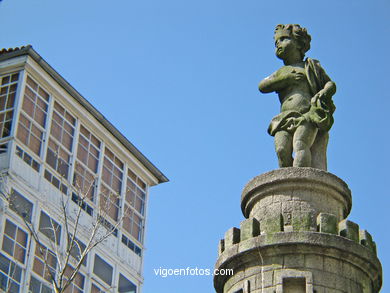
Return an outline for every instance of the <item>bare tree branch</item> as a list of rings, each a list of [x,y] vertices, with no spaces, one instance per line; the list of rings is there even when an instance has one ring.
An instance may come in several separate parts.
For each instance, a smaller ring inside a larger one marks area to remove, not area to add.
[[[121,216],[119,213],[121,209],[120,204],[120,196],[102,185],[105,190],[100,192],[100,196],[96,196],[96,200],[94,209],[94,213],[91,217],[92,221],[88,224],[89,228],[83,226],[81,219],[85,216],[90,217],[84,210],[90,199],[89,196],[96,184],[96,176],[88,187],[80,186],[79,182],[74,182],[73,185],[78,195],[77,200],[72,200],[76,204],[71,209],[71,196],[61,193],[60,204],[57,217],[52,216],[49,209],[44,209],[49,218],[49,227],[35,227],[27,215],[18,213],[21,217],[30,234],[43,261],[47,270],[53,289],[56,293],[64,293],[67,288],[72,285],[88,255],[93,249],[106,240],[118,230],[122,224],[124,218],[129,216],[130,206],[122,205],[126,208]],[[0,195],[9,206],[12,199],[12,192],[7,183],[7,178],[10,174],[2,174],[0,177]],[[83,245],[77,237],[81,229],[88,229],[88,233],[82,233],[88,236],[87,242]],[[60,239],[62,225],[64,229],[66,244],[61,246]],[[56,268],[52,268],[52,264],[50,261],[54,255],[56,262]],[[43,241],[42,236],[42,232],[50,241]],[[47,242],[49,247],[46,247],[43,242]],[[45,230],[49,231],[47,234],[43,233]]]

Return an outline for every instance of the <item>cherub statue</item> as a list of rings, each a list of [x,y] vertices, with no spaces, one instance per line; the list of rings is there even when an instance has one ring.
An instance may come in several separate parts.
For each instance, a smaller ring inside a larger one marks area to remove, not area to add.
[[[332,98],[336,91],[336,85],[328,76],[317,60],[308,58],[304,59],[305,54],[310,48],[311,37],[305,29],[296,24],[276,25],[274,37],[277,57],[283,60],[284,66],[260,82],[259,89],[262,93],[278,92],[282,112],[273,118],[267,132],[274,137],[275,147],[280,167],[312,167],[327,170],[326,150],[329,136],[328,132],[333,124],[333,114],[335,110]],[[294,159],[292,155],[294,151]]]

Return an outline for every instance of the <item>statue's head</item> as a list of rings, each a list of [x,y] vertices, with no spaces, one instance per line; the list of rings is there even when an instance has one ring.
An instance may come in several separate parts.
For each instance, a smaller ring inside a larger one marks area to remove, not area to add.
[[[282,40],[286,38],[291,39],[300,53],[303,60],[305,54],[310,48],[311,36],[308,34],[306,29],[301,27],[297,24],[290,24],[284,25],[280,24],[276,26],[274,35],[275,45],[277,45],[278,40]],[[283,58],[278,55],[278,50],[277,55],[279,58]]]

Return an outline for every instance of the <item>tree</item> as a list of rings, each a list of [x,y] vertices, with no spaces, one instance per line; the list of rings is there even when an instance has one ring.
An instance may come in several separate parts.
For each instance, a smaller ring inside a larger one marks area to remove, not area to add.
[[[11,174],[3,174],[0,178],[0,194],[8,206],[22,218],[26,228],[27,228],[45,265],[49,269],[45,271],[45,278],[50,282],[55,293],[61,293],[66,292],[75,280],[88,254],[96,247],[102,243],[111,235],[116,233],[124,218],[130,215],[126,209],[122,216],[118,216],[115,224],[111,224],[107,219],[113,214],[112,207],[118,204],[119,199],[119,195],[105,191],[105,195],[101,195],[98,199],[94,213],[86,228],[81,222],[81,218],[86,215],[85,208],[86,210],[87,201],[95,185],[96,177],[88,187],[77,184],[76,190],[77,196],[72,197],[59,191],[61,197],[57,215],[53,217],[49,209],[44,209],[47,213],[45,220],[41,222],[38,228],[31,222],[31,214],[28,213],[24,203],[17,198],[14,191],[10,189],[7,180]],[[66,245],[60,245],[61,227],[63,227],[66,240]],[[81,232],[88,236],[87,243],[82,243],[77,236]],[[48,249],[44,244],[44,237],[50,238]]]

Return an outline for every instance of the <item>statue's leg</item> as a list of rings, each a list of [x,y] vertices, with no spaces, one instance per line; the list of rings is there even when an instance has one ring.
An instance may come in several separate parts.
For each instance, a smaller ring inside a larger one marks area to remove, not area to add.
[[[312,167],[324,170],[327,170],[327,156],[326,154],[329,137],[329,133],[326,131],[318,131],[314,142],[311,148],[312,160]]]
[[[293,164],[292,153],[293,147],[292,143],[293,139],[291,134],[289,132],[285,131],[279,131],[275,134],[274,141],[275,145],[275,149],[277,154],[279,166],[280,168],[285,167],[291,167]]]
[[[318,129],[311,123],[306,121],[296,129],[293,138],[293,148],[295,155],[293,165],[295,167],[311,167],[311,151],[310,149],[315,139]]]

